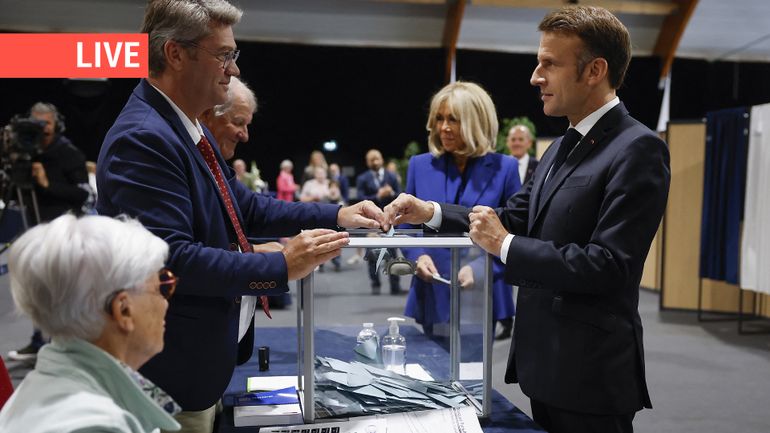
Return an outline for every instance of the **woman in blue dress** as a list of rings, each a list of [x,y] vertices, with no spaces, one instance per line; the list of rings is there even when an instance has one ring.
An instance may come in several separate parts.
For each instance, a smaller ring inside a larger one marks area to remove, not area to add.
[[[498,207],[521,188],[516,159],[494,152],[498,128],[497,116],[493,102],[485,90],[476,84],[468,82],[455,82],[444,87],[432,99],[427,123],[429,152],[412,157],[408,168],[406,192],[424,200],[457,204],[469,207],[476,205]],[[448,279],[450,268],[450,253],[448,249],[425,249],[416,248],[403,251],[407,258],[416,262],[416,276],[412,281],[404,313],[422,325],[426,334],[432,334],[434,323],[449,323],[449,286],[432,279],[436,273]],[[497,338],[510,338],[515,311],[511,286],[503,282],[504,265],[496,258],[493,265],[493,316],[496,321],[501,321],[503,329]],[[461,286],[468,285],[472,279],[469,267],[465,265],[458,276]]]

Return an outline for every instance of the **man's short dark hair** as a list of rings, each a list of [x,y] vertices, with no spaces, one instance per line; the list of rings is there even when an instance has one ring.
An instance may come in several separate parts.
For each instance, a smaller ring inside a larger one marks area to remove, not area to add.
[[[568,6],[552,12],[545,16],[537,28],[542,32],[551,32],[577,36],[584,43],[584,51],[578,55],[578,75],[581,75],[586,65],[592,60],[600,57],[605,59],[608,64],[608,76],[611,87],[615,90],[622,85],[631,57],[631,49],[630,36],[625,26],[611,13],[604,8],[589,6]]]

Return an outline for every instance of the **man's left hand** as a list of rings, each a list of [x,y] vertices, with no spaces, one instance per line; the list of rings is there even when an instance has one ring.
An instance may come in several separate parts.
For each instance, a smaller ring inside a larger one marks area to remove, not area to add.
[[[48,188],[49,182],[45,169],[42,163],[38,162],[32,162],[32,175],[35,179],[38,185],[39,185],[43,188]]]
[[[354,205],[340,208],[338,214],[337,225],[346,228],[372,228],[370,229],[380,228],[384,223],[384,215],[382,210],[369,200],[365,200]]]
[[[469,232],[471,240],[487,252],[498,258],[505,237],[509,234],[492,208],[485,206],[475,206],[469,215],[470,225],[470,231]]]

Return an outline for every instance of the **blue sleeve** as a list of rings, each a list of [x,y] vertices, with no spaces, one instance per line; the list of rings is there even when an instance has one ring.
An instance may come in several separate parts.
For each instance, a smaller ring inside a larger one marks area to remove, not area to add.
[[[99,198],[97,208],[99,213],[112,216],[126,214],[137,219],[152,232],[169,243],[168,265],[181,278],[177,292],[184,295],[207,296],[274,295],[287,291],[287,268],[282,252],[245,254],[228,250],[231,225],[223,211],[215,187],[207,188],[201,179],[194,177],[199,167],[190,158],[177,136],[153,130],[141,129],[115,137],[108,135],[98,165]],[[244,223],[246,233],[277,234],[282,231],[287,235],[315,226],[330,226],[336,223],[336,210],[320,207],[296,208],[252,193],[242,186],[234,188],[234,196],[246,216]],[[255,290],[255,283],[267,282],[271,288]]]

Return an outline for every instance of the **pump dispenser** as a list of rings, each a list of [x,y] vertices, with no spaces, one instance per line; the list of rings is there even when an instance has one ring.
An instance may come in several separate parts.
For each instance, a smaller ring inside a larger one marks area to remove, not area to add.
[[[406,320],[399,317],[388,318],[389,324],[389,332],[382,340],[382,350],[383,362],[385,369],[400,374],[405,375],[405,361],[406,341],[404,336],[400,335],[399,330],[398,322],[402,322]]]

